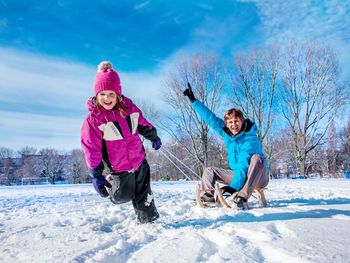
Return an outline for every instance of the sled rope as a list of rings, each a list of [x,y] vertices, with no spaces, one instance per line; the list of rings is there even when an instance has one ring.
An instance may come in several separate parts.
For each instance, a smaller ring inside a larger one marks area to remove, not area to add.
[[[183,175],[189,180],[193,180],[192,179],[188,177],[180,167],[173,162],[169,156],[170,154],[173,157],[180,163],[196,176],[200,181],[201,179],[201,177],[200,177],[189,167],[180,160],[173,154],[167,150],[162,148],[158,150],[166,157]],[[165,150],[166,152],[166,153],[164,152]]]
[[[183,162],[179,159],[172,153],[166,149],[161,149],[159,150],[165,151],[170,155],[172,156],[180,163],[185,167],[191,172],[200,180],[201,180],[201,177],[196,173],[188,166]]]
[[[163,149],[159,149],[159,153],[160,151],[163,155],[165,157],[181,172],[187,179],[191,181],[191,178],[183,172],[183,170],[174,163],[169,157],[169,156],[166,155],[162,150]]]

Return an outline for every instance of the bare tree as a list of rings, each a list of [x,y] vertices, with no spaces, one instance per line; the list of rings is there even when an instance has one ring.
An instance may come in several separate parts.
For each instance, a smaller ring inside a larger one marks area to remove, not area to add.
[[[14,153],[15,152],[11,149],[6,147],[0,147],[0,183],[3,184],[9,185],[14,182],[15,176],[15,168],[13,159]]]
[[[80,149],[73,149],[70,153],[69,158],[67,161],[66,170],[68,179],[74,184],[77,183],[83,183],[88,182],[91,180],[89,175],[88,173],[88,169],[86,165],[84,154],[82,150]]]
[[[40,156],[33,154],[29,154],[22,153],[21,158],[22,160],[22,164],[20,168],[20,171],[22,179],[25,178],[37,178],[40,174],[41,172],[37,164],[37,163],[40,158]]]
[[[12,149],[5,147],[0,147],[0,158],[12,158],[14,155],[14,151]]]
[[[277,87],[278,76],[280,64],[280,57],[278,47],[271,47],[266,50],[253,50],[247,54],[238,54],[235,59],[231,76],[231,86],[233,93],[230,103],[239,107],[243,112],[247,116],[258,125],[258,136],[262,143],[267,143],[266,139],[268,135],[274,118],[273,114],[275,107],[275,98]]]
[[[1,158],[0,163],[0,184],[10,185],[16,183],[17,178],[16,167],[13,158],[8,157],[6,158]]]
[[[299,174],[306,175],[306,163],[307,156],[316,146],[320,144],[326,133],[329,124],[337,112],[346,102],[345,87],[338,84],[338,65],[335,53],[330,48],[309,43],[303,45],[291,44],[287,46],[284,56],[283,70],[281,78],[282,85],[281,108],[283,116],[287,122],[292,135],[294,151]]]
[[[309,178],[312,175],[321,177],[321,178],[327,175],[328,173],[328,163],[327,158],[328,158],[327,154],[327,150],[325,148],[323,144],[319,144],[307,155],[306,162],[306,173]]]
[[[38,150],[35,148],[30,146],[26,146],[22,148],[18,151],[19,156],[20,155],[34,155],[36,154]]]
[[[66,160],[65,156],[64,155],[60,155],[57,150],[49,148],[44,148],[39,151],[39,153],[40,157],[38,162],[39,168],[41,171],[41,176],[44,176],[49,177],[51,184],[55,184],[56,180],[60,178],[63,174],[64,165]]]
[[[179,62],[174,70],[170,72],[168,78],[165,83],[165,90],[164,95],[166,103],[172,108],[174,114],[161,124],[161,128],[166,132],[178,143],[187,150],[193,160],[196,160],[199,165],[203,168],[207,166],[208,162],[209,130],[208,125],[203,122],[191,107],[191,103],[183,96],[183,90],[187,88],[187,81],[191,84],[197,98],[205,104],[208,108],[214,112],[218,109],[221,93],[223,86],[223,79],[221,75],[222,71],[216,57],[207,55],[197,55],[186,61]]]
[[[283,129],[276,133],[275,133],[271,140],[270,144],[273,149],[271,157],[271,176],[276,178],[280,176],[286,176],[287,178],[291,175],[295,173],[296,166],[295,165],[293,156],[290,149],[291,149],[292,141],[290,137],[290,133],[288,129]]]
[[[145,100],[136,100],[135,103],[141,110],[145,118],[153,124],[158,123],[160,120],[160,112],[158,111],[154,105]]]
[[[273,149],[271,146],[272,139],[270,133],[269,133],[274,119],[276,104],[276,97],[277,85],[280,63],[280,57],[279,50],[275,45],[265,50],[261,49],[255,49],[246,54],[246,53],[238,54],[235,59],[232,72],[230,75],[231,81],[232,96],[229,102],[242,110],[245,116],[249,117],[252,121],[256,123],[258,130],[257,135],[262,143],[264,152],[271,167],[272,154]]]
[[[347,124],[347,125],[342,131],[340,134],[340,154],[341,158],[342,166],[341,165],[343,171],[350,171],[350,119],[349,117]]]
[[[335,173],[338,172],[337,164],[338,154],[339,154],[336,148],[337,140],[337,135],[334,123],[333,119],[328,126],[327,146],[327,158],[326,162],[327,164],[328,172],[330,175]]]

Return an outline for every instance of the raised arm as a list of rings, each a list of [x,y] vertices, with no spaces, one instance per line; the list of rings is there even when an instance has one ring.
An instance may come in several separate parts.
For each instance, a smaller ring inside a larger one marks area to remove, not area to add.
[[[192,107],[206,124],[208,125],[218,133],[222,136],[224,136],[224,132],[222,128],[225,127],[225,123],[222,119],[217,117],[212,111],[201,102],[197,99],[195,97],[190,84],[188,82],[188,88],[183,92],[184,96],[187,96],[191,102],[192,103]]]

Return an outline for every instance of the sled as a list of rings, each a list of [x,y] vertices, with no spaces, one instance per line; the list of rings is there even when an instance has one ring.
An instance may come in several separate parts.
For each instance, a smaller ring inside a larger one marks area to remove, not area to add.
[[[199,184],[197,185],[196,194],[195,204],[202,208],[213,207],[217,207],[232,208],[230,204],[228,203],[224,197],[221,189],[219,183],[215,183],[214,188],[215,188],[215,192],[214,196],[216,201],[215,203],[211,202],[210,203],[206,202],[205,202],[201,199],[201,195],[202,191]],[[265,189],[257,188],[253,191],[258,194],[258,198],[261,203],[263,207],[267,207],[267,203],[263,190]],[[248,202],[244,202],[242,207],[245,211],[249,209]]]
[[[201,191],[199,183],[197,186],[196,193],[196,203],[199,207],[204,208],[205,206],[204,202],[201,200],[201,195],[200,197]]]
[[[215,183],[215,192],[218,198],[219,203],[224,207],[227,208],[231,208],[231,207],[226,201],[223,196],[222,192],[220,188],[219,183]]]
[[[263,207],[267,207],[267,202],[264,194],[263,189],[258,188],[253,191],[257,192],[258,196],[259,199]]]
[[[195,198],[192,203],[195,207],[196,205],[202,208],[216,208],[222,206],[217,202],[206,202],[201,199],[201,194],[202,192],[200,188],[200,185],[198,185],[196,190],[196,194]]]
[[[196,203],[199,207],[203,208],[212,207],[220,207],[222,206],[226,208],[231,208],[231,207],[226,201],[223,196],[218,183],[216,183],[215,186],[215,192],[214,197],[216,201],[214,202],[204,202],[201,198],[201,194],[202,192],[199,184],[197,185],[196,194]]]

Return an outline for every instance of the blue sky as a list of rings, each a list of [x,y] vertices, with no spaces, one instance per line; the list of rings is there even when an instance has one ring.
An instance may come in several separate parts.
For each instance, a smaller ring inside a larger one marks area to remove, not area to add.
[[[263,46],[277,41],[283,43],[286,39],[311,40],[327,43],[333,47],[338,54],[344,76],[350,77],[350,3],[346,1],[282,1],[278,0],[206,1],[79,1],[36,1],[0,0],[0,146],[18,149],[25,145],[41,148],[49,146],[64,150],[79,148],[80,126],[87,112],[85,106],[86,99],[91,95],[96,65],[102,60],[109,59],[120,74],[124,94],[134,99],[148,98],[157,107],[164,108],[161,98],[162,85],[167,71],[175,62],[178,56],[187,56],[199,52],[215,52],[224,58],[234,56],[235,52],[247,50],[254,46]]]
[[[201,45],[203,49],[208,48],[220,48],[226,51],[233,47],[233,43],[241,48],[253,41],[255,27],[259,19],[254,3],[239,3],[232,1],[205,1],[201,4],[195,1],[90,1],[87,5],[85,1],[32,1],[29,7],[28,1],[4,1],[1,5],[1,44],[7,46],[14,47],[32,52],[38,52],[58,56],[62,58],[94,65],[106,57],[117,58],[117,64],[119,69],[127,71],[134,71],[154,68],[171,54],[181,47],[193,42]]]

